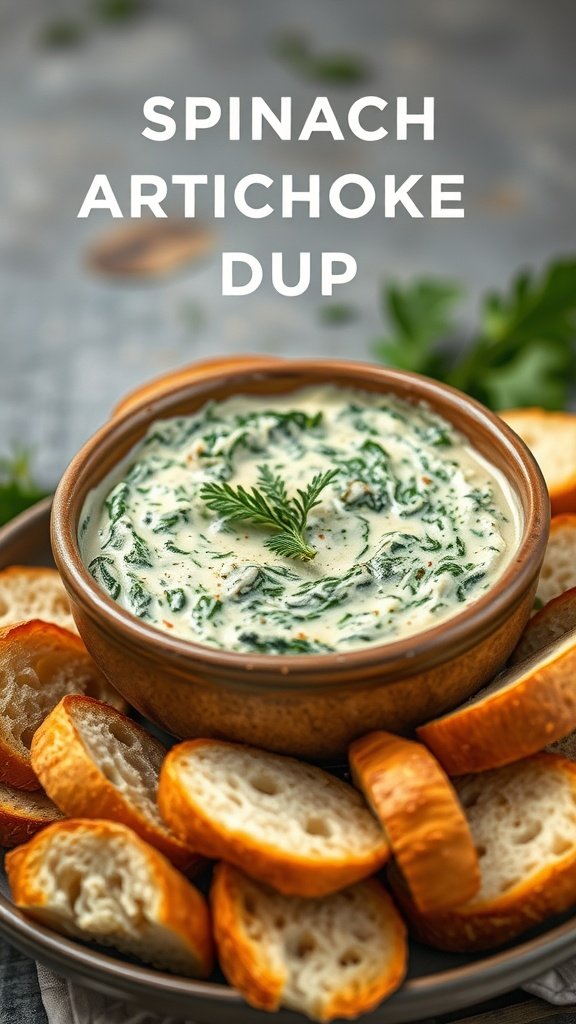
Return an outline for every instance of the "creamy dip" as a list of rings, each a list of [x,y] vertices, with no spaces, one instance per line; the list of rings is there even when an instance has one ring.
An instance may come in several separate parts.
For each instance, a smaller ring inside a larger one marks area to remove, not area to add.
[[[511,560],[520,538],[520,505],[504,478],[446,421],[422,404],[414,405],[392,396],[324,386],[275,397],[240,396],[206,405],[193,415],[155,422],[132,454],[88,497],[79,528],[82,557],[94,579],[118,604],[160,629],[203,644],[236,652],[278,654],[340,652],[383,643],[420,632],[455,615],[490,588]],[[289,499],[308,486],[317,473],[337,471],[308,515],[305,537],[317,554],[311,560],[280,556],[267,547],[274,530],[228,519],[209,509],[200,492],[207,483],[226,482],[233,488],[261,486],[263,468],[282,479]]]

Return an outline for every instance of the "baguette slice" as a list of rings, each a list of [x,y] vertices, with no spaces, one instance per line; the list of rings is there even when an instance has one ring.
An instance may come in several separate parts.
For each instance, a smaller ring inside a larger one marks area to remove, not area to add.
[[[40,791],[28,793],[0,783],[0,846],[10,848],[25,842],[42,829],[48,825],[63,818],[62,813],[48,797]]]
[[[568,512],[576,512],[576,414],[566,412],[551,412],[538,408],[525,408],[505,411],[499,414],[520,436],[531,450],[541,468],[549,490],[553,515]]]
[[[489,949],[503,944],[555,914],[566,910],[576,902],[576,765],[564,758],[550,753],[541,753],[523,761],[484,774],[464,777],[456,781],[459,797],[466,811],[479,854],[482,878],[481,889],[474,899],[453,910],[424,914],[415,906],[398,874],[391,873],[391,880],[398,900],[419,940],[440,949],[461,952]]]
[[[183,870],[189,870],[198,866],[201,860],[173,835],[163,821],[157,807],[157,791],[160,769],[166,753],[165,748],[140,726],[110,706],[86,696],[68,695],[62,699],[46,718],[34,735],[31,750],[32,768],[46,791],[57,806],[69,817],[102,818],[120,822],[130,827],[142,838],[158,849],[176,866]]]
[[[508,764],[537,752],[549,744],[566,736],[576,729],[576,631],[572,631],[526,660],[506,670],[468,702],[451,712],[418,728],[418,736],[433,752],[449,775],[459,775],[487,770]]]
[[[553,517],[551,521],[549,538],[541,571],[537,592],[537,597],[544,605],[562,593],[576,586],[576,514],[566,514]]]
[[[530,620],[512,656],[511,664],[517,664],[541,650],[550,643],[560,639],[576,629],[576,588],[572,588],[549,602]],[[550,744],[550,749],[576,761],[576,731]]]
[[[216,944],[223,973],[253,1007],[275,1012],[281,1006],[302,1012],[314,1020],[325,1022],[338,1018],[352,1019],[372,1009],[399,987],[405,975],[407,963],[406,929],[388,894],[376,880],[363,881],[338,893],[314,900],[282,895],[250,878],[229,864],[221,863],[215,869],[211,898]]]
[[[69,936],[108,945],[160,968],[187,975],[205,977],[211,972],[213,957],[209,915],[204,897],[164,857],[124,825],[98,820],[70,820],[51,825],[26,844],[7,854],[5,862],[14,903],[28,915],[43,924]]]
[[[560,639],[568,633],[576,629],[576,586],[549,601],[528,623],[511,657],[510,664],[516,664],[535,654],[551,643]]]
[[[39,619],[57,624],[77,634],[77,629],[72,614],[68,597],[58,572],[54,569],[41,567],[12,566],[0,571],[0,627],[32,619]]]
[[[165,759],[160,778],[159,805],[161,813],[175,833],[192,848],[209,857],[228,861],[285,894],[313,897],[329,894],[377,871],[388,858],[390,849],[381,828],[358,793],[350,786],[319,769],[293,759],[244,746],[213,740],[194,740],[175,746]]]
[[[126,706],[123,700],[111,686],[92,660],[78,636],[54,624],[34,620],[6,627],[0,630],[0,780],[21,789],[33,790],[41,787],[31,766],[30,747],[33,735],[45,717],[65,694],[85,692],[122,708]]]
[[[391,846],[393,856],[406,881],[416,906],[424,912],[445,909],[461,904],[472,898],[480,887],[480,871],[474,843],[463,811],[453,787],[433,755],[422,745],[385,732],[374,732],[355,741],[349,750],[349,759],[354,779],[382,824]]]

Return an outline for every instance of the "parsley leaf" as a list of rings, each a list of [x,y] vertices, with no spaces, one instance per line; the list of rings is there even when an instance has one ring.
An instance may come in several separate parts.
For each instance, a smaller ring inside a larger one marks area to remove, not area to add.
[[[431,375],[465,391],[494,409],[535,405],[548,409],[565,408],[572,387],[576,384],[576,258],[554,261],[539,275],[524,271],[513,280],[507,293],[490,292],[481,300],[478,329],[463,352],[449,347],[448,343],[454,335],[453,306],[459,294],[454,284],[433,279],[419,281],[408,287],[389,285],[386,294],[386,309],[393,332],[390,338],[376,342],[376,354],[391,365]]]
[[[358,315],[357,309],[350,304],[342,302],[332,302],[319,308],[319,316],[323,324],[329,326],[338,326],[350,323],[356,319]]]
[[[40,42],[42,46],[53,48],[65,48],[72,47],[82,42],[84,38],[85,32],[84,26],[79,22],[71,18],[62,17],[54,20],[46,24],[43,28],[40,35]]]
[[[141,13],[144,8],[143,0],[95,0],[94,6],[95,12],[103,21],[123,21]]]
[[[488,367],[484,371],[482,381],[478,388],[479,396],[486,405],[495,409],[502,409],[536,405],[548,409],[564,408],[567,403],[569,386],[566,370],[564,354],[554,346],[546,346],[537,341],[529,343],[504,364],[492,369]],[[472,390],[471,384],[466,390]]]
[[[32,478],[31,474],[29,454],[23,450],[18,450],[10,457],[0,458],[0,525],[4,524],[24,510],[46,496],[46,492],[39,488]]]
[[[287,31],[279,34],[275,41],[275,49],[278,56],[286,62],[296,73],[313,80],[329,82],[335,85],[350,85],[359,83],[369,77],[369,70],[363,58],[348,52],[317,53],[312,50],[305,36],[299,32]]]
[[[384,310],[393,329],[390,335],[379,340],[376,345],[377,355],[384,361],[401,368],[434,376],[440,376],[446,369],[446,355],[436,343],[440,339],[454,332],[453,309],[461,294],[460,288],[453,283],[430,279],[422,279],[404,287],[397,284],[389,284],[383,295]]]

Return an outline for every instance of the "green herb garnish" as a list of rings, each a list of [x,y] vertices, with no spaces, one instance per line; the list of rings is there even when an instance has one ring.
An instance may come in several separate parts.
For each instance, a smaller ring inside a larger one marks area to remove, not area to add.
[[[10,457],[0,458],[0,525],[5,523],[47,495],[37,484],[31,474],[29,453],[23,450],[18,450]]]
[[[380,339],[376,345],[376,354],[385,362],[403,369],[440,377],[446,370],[446,355],[439,345],[439,340],[445,341],[454,334],[453,307],[461,295],[461,289],[453,283],[432,279],[423,279],[404,286],[393,283],[388,285],[383,295],[385,313],[393,331],[388,337]]]
[[[369,76],[369,70],[363,58],[347,52],[315,53],[302,33],[289,31],[280,34],[275,41],[276,52],[294,71],[309,79],[329,82],[335,84],[355,84],[364,80]]]
[[[357,308],[348,303],[340,302],[333,302],[320,307],[319,314],[322,323],[327,326],[341,326],[352,322],[357,319],[358,313]]]
[[[118,21],[123,21],[141,13],[145,6],[142,0],[95,0],[94,5],[94,9],[97,16],[103,20],[111,22]]]
[[[72,47],[77,45],[83,41],[85,34],[85,26],[80,22],[71,18],[62,17],[54,20],[46,24],[41,31],[40,38],[40,42],[43,46],[56,49]]]
[[[248,491],[240,485],[236,489],[226,483],[205,483],[200,491],[200,496],[210,509],[230,521],[243,521],[279,531],[265,541],[267,547],[282,557],[292,557],[308,560],[314,559],[317,552],[307,541],[305,535],[308,514],[319,502],[319,496],[338,473],[338,469],[317,474],[306,488],[297,490],[298,497],[288,497],[285,484],[281,477],[270,470],[268,466],[263,465],[259,467],[258,487],[253,487]]]
[[[384,292],[384,307],[392,332],[376,343],[376,354],[387,364],[436,377],[462,390],[495,409],[535,405],[548,409],[564,408],[576,380],[576,258],[555,261],[539,276],[526,272],[516,276],[507,292],[486,294],[480,303],[479,326],[465,352],[459,352],[451,343],[457,333],[453,310],[463,291],[456,284],[436,279],[423,279],[406,286],[391,283]]]

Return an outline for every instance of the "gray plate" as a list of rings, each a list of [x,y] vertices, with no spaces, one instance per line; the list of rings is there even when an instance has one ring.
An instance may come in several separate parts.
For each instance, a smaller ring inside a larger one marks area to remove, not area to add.
[[[247,1006],[239,995],[218,978],[206,984],[152,970],[65,938],[28,920],[0,895],[0,935],[27,954],[77,982],[111,996],[135,1001],[162,1014],[191,1018],[198,1024],[255,1024],[271,1018]],[[515,988],[576,954],[576,913],[572,912],[503,950],[491,955],[463,956],[439,953],[415,944],[411,945],[409,978],[401,990],[364,1020],[373,1024],[400,1024],[458,1010]],[[44,501],[0,531],[0,568],[10,564],[51,564],[49,541],[49,502]],[[273,1018],[280,1024],[298,1024],[303,1018],[298,1014],[282,1011]]]

